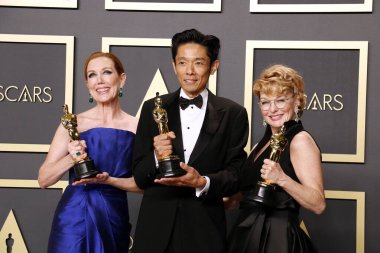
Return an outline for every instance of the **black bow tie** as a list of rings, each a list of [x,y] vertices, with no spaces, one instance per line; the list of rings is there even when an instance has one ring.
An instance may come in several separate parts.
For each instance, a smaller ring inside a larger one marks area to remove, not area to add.
[[[199,108],[201,108],[203,103],[203,99],[201,95],[199,95],[193,99],[188,99],[181,97],[179,99],[179,104],[182,110],[186,109],[190,104],[193,104]]]

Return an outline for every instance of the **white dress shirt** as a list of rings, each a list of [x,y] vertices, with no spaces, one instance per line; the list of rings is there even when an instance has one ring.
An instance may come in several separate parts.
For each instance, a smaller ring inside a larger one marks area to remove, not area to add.
[[[204,121],[204,119],[206,112],[208,97],[208,90],[206,89],[199,94],[202,96],[203,102],[201,109],[192,104],[183,110],[180,107],[180,115],[181,125],[183,144],[185,163],[187,164],[189,160],[191,154],[194,148]],[[210,186],[210,181],[209,177],[205,176],[204,177],[206,180],[206,185],[202,188],[196,188],[196,196],[198,197],[204,194],[206,194]],[[184,98],[190,99],[181,88],[180,95]],[[158,167],[158,162],[155,152],[154,154],[156,163],[156,167]]]
[[[191,103],[185,110],[180,109],[181,128],[182,132],[183,146],[185,162],[187,164],[189,160],[191,154],[194,148],[200,133],[204,120],[206,112],[208,97],[208,90],[206,89],[200,93],[203,99],[203,103],[201,109]],[[202,195],[207,193],[210,185],[210,179],[205,175],[206,183],[205,188],[196,188],[196,196],[198,197]],[[187,99],[190,99],[181,88],[180,96]]]

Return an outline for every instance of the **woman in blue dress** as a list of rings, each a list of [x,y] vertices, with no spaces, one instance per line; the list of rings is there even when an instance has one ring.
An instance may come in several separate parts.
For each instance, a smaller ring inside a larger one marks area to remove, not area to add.
[[[123,66],[119,59],[111,53],[95,52],[89,56],[85,63],[85,77],[90,96],[90,102],[96,101],[96,105],[89,110],[77,115],[77,130],[80,136],[80,140],[71,141],[68,131],[61,125],[57,129],[46,158],[39,171],[38,181],[41,187],[45,188],[58,182],[67,171],[69,171],[69,185],[66,189],[57,207],[52,225],[48,248],[48,253],[128,253],[131,226],[129,222],[128,205],[126,191],[140,192],[131,174],[132,151],[138,120],[122,110],[119,101],[126,78]],[[83,179],[76,181],[72,167],[75,162],[87,157],[91,157],[95,165],[102,173],[93,178]]]

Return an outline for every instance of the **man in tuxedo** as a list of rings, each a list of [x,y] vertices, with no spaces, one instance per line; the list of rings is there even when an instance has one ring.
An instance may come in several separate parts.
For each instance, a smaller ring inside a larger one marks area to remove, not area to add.
[[[222,197],[232,195],[238,191],[238,172],[246,158],[245,147],[248,134],[248,121],[246,109],[238,104],[225,98],[217,97],[206,88],[210,75],[214,74],[219,66],[218,55],[220,46],[219,39],[212,35],[205,35],[194,29],[175,34],[172,39],[172,54],[174,70],[181,88],[175,92],[161,96],[163,108],[167,111],[169,132],[160,134],[151,112],[155,109],[154,99],[146,101],[143,106],[135,139],[133,174],[137,184],[144,192],[135,233],[134,253],[224,253],[226,249],[226,221]],[[157,179],[157,160],[172,154],[178,155],[181,160],[180,167],[187,173],[183,176]]]

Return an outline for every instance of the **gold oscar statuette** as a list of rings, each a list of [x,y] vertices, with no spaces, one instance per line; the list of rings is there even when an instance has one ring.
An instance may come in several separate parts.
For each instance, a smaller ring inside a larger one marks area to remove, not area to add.
[[[180,162],[179,156],[172,153],[171,155],[163,157],[158,158],[158,172],[156,178],[178,177],[187,173],[179,166]],[[167,112],[162,106],[163,102],[161,97],[159,97],[158,91],[156,94],[156,98],[154,99],[155,107],[152,113],[154,119],[157,124],[158,128],[160,134],[165,134],[169,132],[168,125],[168,119]]]
[[[275,190],[276,186],[269,181],[258,181],[254,190],[254,195],[252,199],[256,202],[261,203],[266,206],[271,206],[274,204]],[[287,140],[284,135],[285,130],[285,126],[283,125],[279,133],[272,134],[270,141],[271,152],[269,158],[271,160],[279,164],[281,154],[284,150],[287,144]]]
[[[73,166],[75,174],[75,181],[82,179],[87,178],[95,177],[97,174],[101,173],[95,166],[92,159],[88,156],[87,157],[81,160],[75,162],[74,166]],[[75,114],[71,114],[68,110],[68,106],[66,104],[63,106],[63,110],[64,114],[61,118],[61,122],[65,129],[67,129],[71,140],[72,141],[80,140],[80,136],[77,129],[77,118]]]

